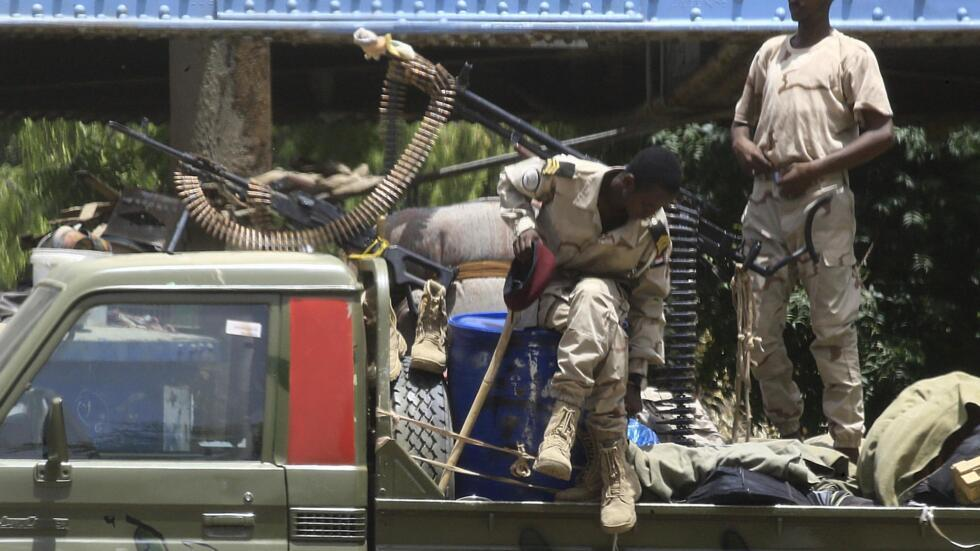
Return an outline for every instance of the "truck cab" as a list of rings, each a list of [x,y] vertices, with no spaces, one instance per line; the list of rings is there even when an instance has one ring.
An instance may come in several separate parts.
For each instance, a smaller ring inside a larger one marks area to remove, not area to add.
[[[315,543],[322,548],[362,548],[366,545],[367,483],[365,345],[360,302],[362,287],[353,271],[333,256],[220,252],[182,255],[126,255],[63,266],[41,283],[0,336],[0,488],[0,538],[5,549],[35,549],[38,541],[57,542],[58,548],[146,549],[183,548],[287,549],[291,543]],[[59,457],[55,476],[46,467],[57,446],[51,411],[55,399],[61,403],[65,457]]]
[[[501,549],[534,550],[609,549],[614,543],[599,528],[595,503],[495,502],[443,493],[419,460],[424,454],[398,417],[407,400],[446,392],[439,380],[427,389],[411,387],[405,373],[390,385],[387,316],[370,316],[363,303],[373,303],[375,312],[386,312],[390,299],[385,262],[370,257],[350,264],[330,255],[257,252],[120,255],[61,266],[42,281],[0,335],[0,542],[4,549],[293,549],[316,550],[399,549]],[[947,549],[949,545],[921,521],[915,508],[746,507],[640,503],[636,530],[620,537],[618,545],[634,549],[719,549],[738,538],[756,549]],[[956,539],[976,539],[980,510],[962,508],[934,513],[945,533]]]

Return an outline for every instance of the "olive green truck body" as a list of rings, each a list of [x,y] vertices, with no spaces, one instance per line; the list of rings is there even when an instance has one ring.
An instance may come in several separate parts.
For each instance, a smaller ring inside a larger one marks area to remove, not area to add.
[[[0,333],[0,513],[0,549],[223,550],[352,550],[366,549],[611,550],[613,539],[599,530],[596,504],[447,500],[394,435],[391,416],[392,399],[388,375],[373,366],[388,366],[388,317],[366,324],[361,297],[371,295],[383,313],[389,308],[388,278],[384,263],[370,258],[351,267],[332,256],[294,253],[224,252],[124,255],[61,266],[37,286],[25,305]],[[865,549],[916,550],[953,548],[908,508],[749,507],[640,503],[637,528],[617,540],[619,549],[718,549],[736,533],[752,549]],[[937,509],[935,519],[948,537],[980,541],[980,509]]]

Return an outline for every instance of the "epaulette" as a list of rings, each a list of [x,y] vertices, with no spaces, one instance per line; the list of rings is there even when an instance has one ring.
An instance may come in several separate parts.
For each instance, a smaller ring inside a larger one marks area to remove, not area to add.
[[[550,158],[545,161],[545,164],[541,171],[543,175],[550,176],[556,176],[568,178],[574,177],[576,171],[574,163],[559,161],[554,158]]]

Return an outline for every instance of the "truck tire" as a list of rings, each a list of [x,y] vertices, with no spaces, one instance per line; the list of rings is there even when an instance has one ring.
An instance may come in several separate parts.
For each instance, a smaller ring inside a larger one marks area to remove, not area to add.
[[[424,422],[449,431],[452,429],[446,386],[441,376],[417,370],[408,370],[409,358],[405,358],[405,367],[392,386],[392,405],[395,412],[406,417]],[[450,455],[454,439],[407,422],[394,423],[394,437],[410,454],[445,463]],[[425,463],[419,462],[424,471],[435,479],[441,475],[441,469]]]

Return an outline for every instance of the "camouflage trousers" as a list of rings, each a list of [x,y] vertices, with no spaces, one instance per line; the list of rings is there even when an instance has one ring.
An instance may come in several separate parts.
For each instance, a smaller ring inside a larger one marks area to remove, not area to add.
[[[538,312],[538,325],[562,332],[557,354],[558,369],[549,386],[549,393],[558,400],[589,411],[588,426],[600,441],[620,438],[625,435],[627,422],[625,403],[628,363],[627,336],[621,321],[626,319],[629,306],[625,295],[613,280],[598,278],[584,278],[579,280],[557,280],[552,282],[539,299]]]
[[[742,219],[745,242],[759,241],[763,244],[758,260],[765,265],[789,254],[804,244],[805,207],[826,194],[832,197],[828,207],[821,209],[814,218],[813,231],[814,245],[821,258],[817,264],[805,258],[784,268],[768,279],[752,272],[753,296],[757,309],[755,333],[761,340],[761,348],[756,348],[752,358],[752,370],[761,387],[766,414],[782,435],[799,431],[799,420],[803,410],[803,398],[793,378],[793,365],[788,358],[783,338],[789,297],[797,282],[801,282],[809,298],[811,323],[815,338],[810,347],[823,383],[823,411],[836,447],[858,447],[864,432],[864,404],[855,325],[861,301],[861,283],[857,273],[853,248],[855,232],[854,199],[844,173],[823,178],[802,197],[795,199],[780,198],[778,185],[768,178],[757,178]]]

